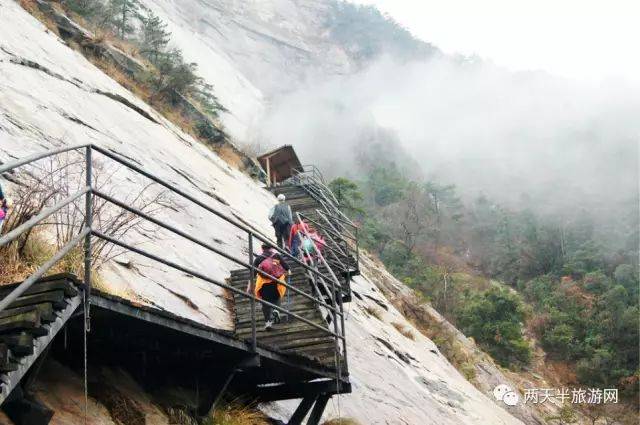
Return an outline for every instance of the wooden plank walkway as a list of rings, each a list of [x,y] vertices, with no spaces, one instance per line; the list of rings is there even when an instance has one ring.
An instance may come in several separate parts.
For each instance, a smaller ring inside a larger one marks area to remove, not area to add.
[[[286,314],[281,312],[282,323],[275,324],[271,330],[264,330],[264,321],[261,304],[256,302],[255,310],[257,337],[258,344],[266,348],[287,354],[302,356],[315,361],[329,368],[335,368],[335,344],[333,336],[302,321],[292,317],[287,319]],[[289,290],[289,297],[285,296],[281,302],[281,306],[306,319],[326,328],[333,329],[332,325],[328,325],[319,307],[311,300],[299,294]],[[251,319],[251,304],[250,299],[234,294],[235,308],[235,333],[238,338],[250,341],[252,336]],[[309,279],[304,268],[299,266],[292,267],[291,285],[309,294],[313,294]],[[231,275],[230,284],[240,290],[245,291],[250,275],[247,269],[232,271]]]
[[[75,279],[69,275],[57,275],[40,280],[14,301],[8,308],[0,313],[0,404],[2,404],[11,392],[41,355],[55,336],[80,305],[82,301],[82,294]],[[0,286],[0,298],[7,296],[18,284]]]

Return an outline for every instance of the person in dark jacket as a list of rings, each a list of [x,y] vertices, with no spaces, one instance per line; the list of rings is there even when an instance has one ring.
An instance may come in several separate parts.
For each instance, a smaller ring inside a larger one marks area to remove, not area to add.
[[[256,297],[269,302],[275,305],[279,305],[281,298],[286,294],[286,287],[276,282],[272,278],[257,272],[254,292]],[[266,259],[271,259],[276,266],[280,266],[287,274],[291,274],[290,266],[286,262],[280,253],[276,251],[269,244],[262,244],[262,253],[256,256],[252,265],[257,269],[261,269],[261,265]],[[265,330],[270,330],[274,323],[280,323],[280,313],[272,307],[262,303],[262,307],[265,323]],[[285,272],[278,276],[274,276],[280,281],[285,281]]]
[[[269,218],[274,228],[277,243],[280,248],[285,248],[285,244],[288,239],[291,225],[293,224],[293,218],[290,206],[285,202],[286,198],[284,194],[280,194],[278,197],[278,203],[272,209],[270,213]]]

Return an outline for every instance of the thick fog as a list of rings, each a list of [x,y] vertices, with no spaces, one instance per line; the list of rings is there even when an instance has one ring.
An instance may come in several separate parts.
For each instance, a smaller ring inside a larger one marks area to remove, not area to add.
[[[401,64],[387,57],[355,74],[330,78],[324,81],[312,80],[292,93],[274,100],[269,114],[261,124],[258,138],[277,144],[289,143],[295,146],[304,161],[316,163],[333,176],[340,174],[358,177],[363,169],[357,165],[358,152],[373,144],[380,133],[389,142],[395,139],[408,156],[416,160],[416,166],[425,177],[456,185],[465,197],[475,197],[481,192],[501,201],[516,204],[523,202],[541,207],[548,204],[557,208],[610,206],[619,201],[638,202],[638,143],[640,136],[640,90],[629,83],[607,81],[591,86],[562,79],[540,72],[514,73],[482,61],[441,59]]]

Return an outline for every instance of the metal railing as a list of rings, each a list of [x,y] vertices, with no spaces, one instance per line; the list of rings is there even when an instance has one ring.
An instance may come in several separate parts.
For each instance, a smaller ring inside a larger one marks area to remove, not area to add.
[[[247,349],[256,353],[258,344],[256,332],[256,303],[264,304],[324,332],[335,340],[335,355],[338,360],[341,352],[346,362],[346,345],[343,306],[334,300],[327,302],[320,292],[310,294],[254,267],[254,240],[270,245],[288,261],[303,268],[317,289],[317,284],[334,288],[341,283],[323,258],[328,274],[320,271],[317,266],[298,259],[276,245],[264,235],[233,218],[195,198],[178,187],[148,172],[119,155],[93,144],[80,144],[51,150],[26,157],[0,166],[0,175],[4,173],[40,160],[69,152],[84,154],[85,185],[81,190],[49,207],[43,209],[36,215],[0,237],[0,247],[7,245],[71,203],[85,198],[83,224],[76,235],[48,260],[0,301],[0,312],[6,309],[75,247],[83,242],[84,304],[84,314],[86,329],[90,332],[90,301],[92,285],[92,238],[98,238],[116,246],[228,290],[241,297],[248,298],[251,303],[251,337]],[[277,282],[290,291],[312,301],[315,305],[328,311],[333,321],[333,329],[324,326],[295,313],[288,308],[273,304],[258,297],[251,291],[243,291],[209,276],[205,273],[177,263],[117,239],[95,227],[93,221],[93,203],[96,198],[101,199],[234,263],[248,269],[250,274],[251,289],[257,272]],[[247,260],[237,258],[199,238],[153,217],[147,213],[94,187],[93,176],[95,152],[158,184],[178,196],[213,214],[232,226],[246,234],[248,253]],[[337,363],[336,376],[340,380],[342,367]],[[337,326],[338,318],[343,326]]]
[[[313,268],[318,269],[315,259],[319,259],[321,264],[328,270],[332,277],[331,284],[331,288],[327,287],[326,282],[320,282],[324,291],[324,297],[314,277],[310,276],[314,288],[320,298],[324,298],[328,297],[334,309],[339,309],[342,313],[343,309],[342,288],[340,282],[329,264],[322,253],[325,248],[320,248],[310,234],[309,229],[305,226],[301,226],[300,231],[294,236],[298,237],[300,244],[300,252],[304,251],[302,258],[305,263],[311,264]],[[341,366],[339,341],[335,339],[335,357],[336,369],[340,378]],[[342,361],[347,371],[347,346],[346,341],[343,341],[342,348]],[[345,320],[344,315],[340,315],[340,327],[343,335],[345,331]],[[338,325],[337,316],[333,315],[334,332],[338,332]],[[304,243],[305,238],[311,242],[314,250],[309,250]],[[296,216],[298,223],[303,223],[302,213],[297,212]]]
[[[348,262],[347,264],[353,263],[354,269],[358,271],[359,263],[358,226],[353,223],[344,213],[340,208],[340,204],[333,193],[326,184],[321,172],[314,165],[305,165],[301,167],[293,170],[292,183],[301,187],[313,198],[321,205],[322,209],[317,210],[321,218],[339,237],[338,239],[346,239],[346,250],[350,251],[353,257],[353,261]]]

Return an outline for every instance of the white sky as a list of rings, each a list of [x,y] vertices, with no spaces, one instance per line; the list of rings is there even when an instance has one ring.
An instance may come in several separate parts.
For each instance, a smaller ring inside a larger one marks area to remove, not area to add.
[[[388,14],[419,38],[432,43],[447,53],[475,54],[513,70],[542,69],[561,76],[594,82],[609,77],[620,77],[640,83],[640,0],[351,0],[358,3],[375,5],[383,12]]]

